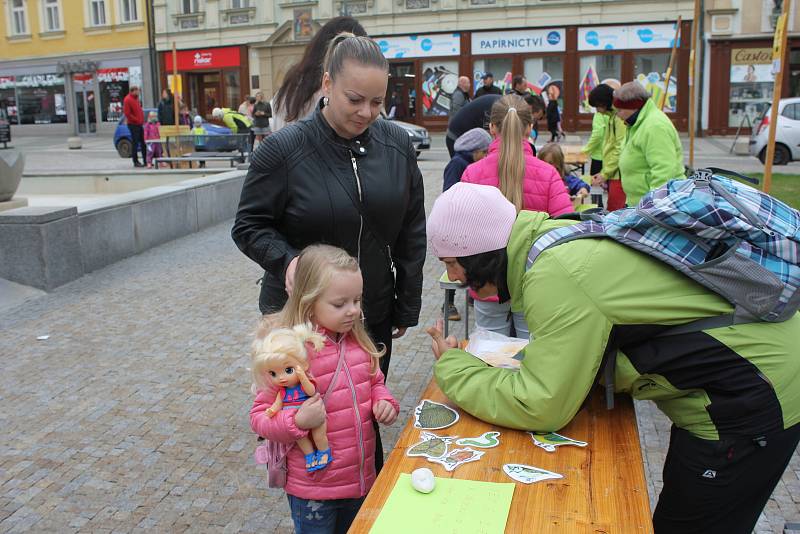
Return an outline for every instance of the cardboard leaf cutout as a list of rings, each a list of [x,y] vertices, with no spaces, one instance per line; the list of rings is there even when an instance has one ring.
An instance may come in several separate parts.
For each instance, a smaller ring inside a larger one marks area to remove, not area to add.
[[[428,461],[441,464],[447,471],[452,471],[462,464],[479,460],[483,456],[484,452],[475,450],[468,447],[461,449],[455,449],[451,451],[443,458],[428,458]]]
[[[407,450],[406,455],[410,457],[415,457],[438,458],[443,456],[447,453],[448,445],[454,438],[437,436],[436,434],[425,432],[421,432],[421,441],[412,446]]]
[[[447,406],[424,398],[423,401],[416,407],[414,412],[416,428],[432,430],[440,429],[448,427],[455,423],[459,420],[459,413]]]

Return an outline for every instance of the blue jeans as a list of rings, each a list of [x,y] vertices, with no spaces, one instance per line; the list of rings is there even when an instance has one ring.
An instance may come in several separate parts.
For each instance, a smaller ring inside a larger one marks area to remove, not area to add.
[[[365,498],[326,500],[317,500],[303,499],[287,494],[292,518],[295,528],[295,534],[346,534]]]

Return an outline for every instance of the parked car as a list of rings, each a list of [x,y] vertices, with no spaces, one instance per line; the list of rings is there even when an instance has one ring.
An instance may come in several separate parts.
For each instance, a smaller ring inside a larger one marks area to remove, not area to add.
[[[415,149],[417,158],[421,154],[421,150],[425,150],[430,149],[431,143],[429,134],[426,128],[387,117],[384,112],[380,115],[386,120],[390,120],[395,124],[401,127],[409,136]]]
[[[800,98],[788,98],[779,100],[779,110],[775,140],[775,151],[773,165],[784,165],[794,160],[800,160]],[[749,142],[749,148],[750,154],[756,157],[764,164],[766,157],[766,147],[768,139],[771,110],[771,105],[765,111],[752,133]]]
[[[243,136],[232,136],[229,128],[210,123],[203,120],[203,127],[208,134],[202,146],[198,146],[197,151],[222,152],[229,152],[239,150],[246,141]],[[123,158],[130,158],[132,154],[132,144],[130,132],[126,123],[124,114],[120,119],[114,133],[113,142],[118,154]],[[154,108],[144,109],[144,116],[147,117],[150,111],[158,111]]]
[[[5,149],[7,147],[7,143],[11,143],[11,135],[10,122],[5,109],[0,109],[0,143],[3,143]]]

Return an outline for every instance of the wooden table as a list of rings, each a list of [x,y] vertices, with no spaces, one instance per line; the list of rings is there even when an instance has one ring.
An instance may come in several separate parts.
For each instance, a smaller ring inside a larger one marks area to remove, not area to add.
[[[479,461],[465,464],[448,473],[443,467],[423,458],[406,456],[404,451],[419,441],[420,431],[413,427],[413,415],[402,432],[395,447],[350,529],[350,533],[368,533],[401,473],[410,473],[418,467],[429,467],[436,477],[450,477],[495,482],[514,482],[501,470],[504,463],[521,463],[564,474],[564,479],[543,481],[529,485],[515,483],[514,495],[506,526],[505,533],[649,533],[653,531],[647,488],[632,401],[628,396],[618,396],[615,408],[610,411],[605,408],[603,397],[598,390],[587,405],[561,433],[569,437],[589,442],[585,449],[567,445],[549,453],[535,446],[528,434],[484,423],[459,409],[461,417],[454,426],[434,432],[441,436],[473,437],[492,430],[501,431],[500,446],[490,449],[478,449],[486,452]],[[432,379],[422,397],[456,407],[449,402]]]
[[[588,154],[581,152],[582,147],[575,145],[562,145],[561,147],[564,154],[564,162],[568,173],[572,173],[580,169],[581,174],[585,174],[585,165],[589,159]]]

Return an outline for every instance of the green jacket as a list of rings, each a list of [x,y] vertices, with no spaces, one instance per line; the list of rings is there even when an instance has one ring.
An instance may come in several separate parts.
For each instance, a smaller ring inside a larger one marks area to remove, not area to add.
[[[224,125],[230,129],[233,134],[241,133],[238,131],[242,129],[242,133],[246,133],[252,126],[252,121],[246,116],[239,113],[229,108],[222,108],[224,114],[223,119]]]
[[[605,136],[603,140],[602,159],[603,165],[600,174],[608,180],[617,180],[620,178],[619,173],[619,163],[620,153],[625,142],[625,138],[627,131],[627,126],[623,120],[617,116],[616,110],[604,115],[608,118],[608,123],[605,130]]]
[[[620,155],[619,166],[622,182],[622,186],[627,198],[627,205],[636,206],[644,194],[665,184],[670,180],[684,177],[683,153],[681,143],[676,130],[669,118],[660,110],[650,98],[640,112],[635,124],[628,129],[625,144]]]
[[[608,239],[578,239],[542,252],[531,271],[525,271],[526,258],[533,240],[547,231],[571,222],[547,220],[547,214],[521,211],[508,241],[508,281],[513,311],[523,311],[532,336],[519,371],[495,368],[457,348],[445,352],[434,366],[434,376],[445,395],[464,410],[485,421],[512,428],[553,432],[568,424],[580,408],[596,377],[612,327],[621,340],[615,375],[615,390],[653,401],[677,425],[704,439],[716,440],[731,436],[757,436],[768,431],[788,428],[800,420],[800,315],[782,323],[753,323],[661,338],[652,336],[655,325],[673,325],[732,311],[730,303],[659,261]]]
[[[606,127],[609,121],[609,117],[605,113],[596,112],[593,117],[591,135],[587,143],[581,150],[583,152],[589,154],[590,158],[600,161],[603,156],[603,149],[606,132]]]

